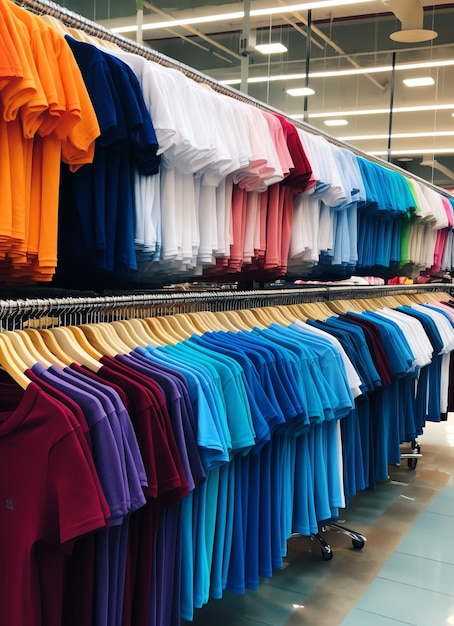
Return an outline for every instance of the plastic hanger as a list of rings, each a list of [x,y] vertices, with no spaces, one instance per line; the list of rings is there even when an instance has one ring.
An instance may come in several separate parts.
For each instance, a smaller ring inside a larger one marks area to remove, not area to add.
[[[97,372],[102,365],[89,354],[83,350],[81,346],[77,341],[74,335],[65,327],[56,327],[49,329],[49,332],[55,336],[58,343],[64,351],[72,360],[72,361],[85,366],[92,371]]]
[[[25,363],[23,363],[15,352],[14,347],[7,337],[2,333],[0,333],[0,365],[22,389],[26,389],[30,383],[30,379],[26,376],[25,372],[28,368]]]

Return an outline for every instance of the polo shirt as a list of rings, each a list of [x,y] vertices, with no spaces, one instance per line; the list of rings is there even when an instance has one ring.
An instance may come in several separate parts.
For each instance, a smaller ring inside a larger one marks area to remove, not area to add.
[[[4,501],[9,504],[2,514],[2,525],[5,530],[6,543],[2,549],[4,576],[11,583],[3,587],[6,595],[2,602],[5,622],[13,624],[42,624],[41,616],[52,611],[52,607],[42,607],[41,589],[54,588],[56,605],[62,588],[60,561],[64,556],[64,543],[70,552],[70,542],[77,537],[104,527],[105,521],[97,490],[74,427],[67,419],[59,404],[31,382],[24,393],[21,389],[17,394],[2,393],[2,422],[0,426],[0,443],[2,450]],[[15,451],[21,448],[27,451],[25,455],[20,455],[21,463],[33,457],[33,471],[26,482],[14,480],[22,473],[13,470],[19,458]],[[26,529],[18,521],[14,513],[24,497],[34,509],[33,515],[29,516]],[[35,550],[34,545],[43,542],[43,550]],[[11,595],[20,590],[21,597],[15,598]],[[60,557],[56,558],[55,549],[59,549]]]

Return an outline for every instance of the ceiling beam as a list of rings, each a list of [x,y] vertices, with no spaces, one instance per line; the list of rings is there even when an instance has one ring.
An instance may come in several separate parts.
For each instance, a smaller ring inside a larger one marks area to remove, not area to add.
[[[213,39],[197,30],[197,29],[190,25],[184,25],[180,27],[183,28],[189,32],[199,37],[208,43],[215,48],[222,51],[236,59],[241,61],[241,55],[232,51],[228,48],[217,42]],[[146,1],[145,0],[144,4],[148,9],[164,17],[173,19],[173,16],[163,11],[157,7]],[[185,38],[177,33],[176,33],[178,37]],[[171,31],[171,32],[175,33],[175,31]],[[165,29],[169,30],[170,33],[170,29]]]

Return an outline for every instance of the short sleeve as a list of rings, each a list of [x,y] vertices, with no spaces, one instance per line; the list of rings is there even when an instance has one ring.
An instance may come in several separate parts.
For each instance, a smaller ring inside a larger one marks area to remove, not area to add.
[[[101,528],[105,527],[105,520],[95,481],[75,431],[72,431],[57,443],[50,452],[48,471],[47,496],[47,507],[48,517],[47,521],[48,539],[50,543],[61,544]]]

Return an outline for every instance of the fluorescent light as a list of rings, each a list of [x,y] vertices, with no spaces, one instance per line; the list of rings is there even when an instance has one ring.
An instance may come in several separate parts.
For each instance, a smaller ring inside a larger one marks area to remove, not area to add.
[[[397,159],[400,162],[404,162],[402,163],[408,162],[412,162],[414,159],[410,157],[401,157]]]
[[[281,43],[277,42],[276,43],[260,44],[255,46],[255,49],[261,53],[264,54],[285,53],[288,49]]]
[[[324,124],[328,126],[333,126],[331,127],[338,126],[343,126],[348,125],[348,121],[343,119],[331,119],[329,120],[325,120]]]
[[[309,78],[325,78],[349,76],[391,72],[393,68],[390,64],[385,66],[367,67],[340,70],[336,70],[321,72],[313,72],[309,73]],[[395,71],[404,71],[418,69],[422,69],[454,66],[454,58],[445,60],[395,65]],[[299,73],[297,74],[283,74],[271,76],[258,76],[249,78],[247,83],[256,83],[280,81],[301,80],[306,79],[306,74]],[[240,79],[228,79],[219,81],[222,84],[229,85],[242,83]]]
[[[436,132],[406,133],[400,133],[392,134],[391,137],[396,139],[411,138],[439,137],[445,137],[454,136],[454,131],[438,131]],[[348,136],[338,137],[338,139],[345,141],[374,140],[377,139],[387,139],[389,135],[385,134],[377,134],[375,135],[368,135]],[[326,124],[331,120],[326,120],[325,123]]]
[[[349,110],[345,111],[336,111],[313,113],[309,113],[309,118],[321,118],[353,116],[367,115],[390,114],[390,108],[383,108],[381,109]],[[399,113],[418,112],[454,109],[454,103],[450,104],[430,105],[407,107],[397,107],[393,108],[393,113]],[[303,114],[298,114],[291,116],[296,119],[304,118]],[[454,113],[451,114],[454,118]]]
[[[287,92],[290,96],[307,96],[312,95],[316,92],[314,90],[308,87],[301,87],[303,88],[288,89]]]
[[[266,9],[256,9],[250,11],[250,17],[256,17],[289,13],[298,11],[313,10],[333,7],[371,2],[374,0],[322,0],[320,1],[309,2],[283,7],[274,7]],[[193,25],[223,21],[240,20],[244,18],[244,11],[223,14],[218,14],[188,18],[169,20],[163,22],[143,23],[142,30],[152,30],[170,28],[178,26]],[[133,32],[137,31],[137,25],[131,25],[110,29],[115,33],[120,33]]]
[[[427,86],[432,85],[436,82],[430,77],[419,77],[421,78],[416,78],[404,79],[403,82],[406,86],[410,87]]]
[[[394,150],[390,153],[393,155],[406,155],[411,154],[415,155],[430,154],[454,154],[454,148],[441,148],[439,149],[433,148],[429,149],[422,149],[400,150]],[[365,153],[372,156],[386,156],[388,151],[380,151],[370,151]]]

